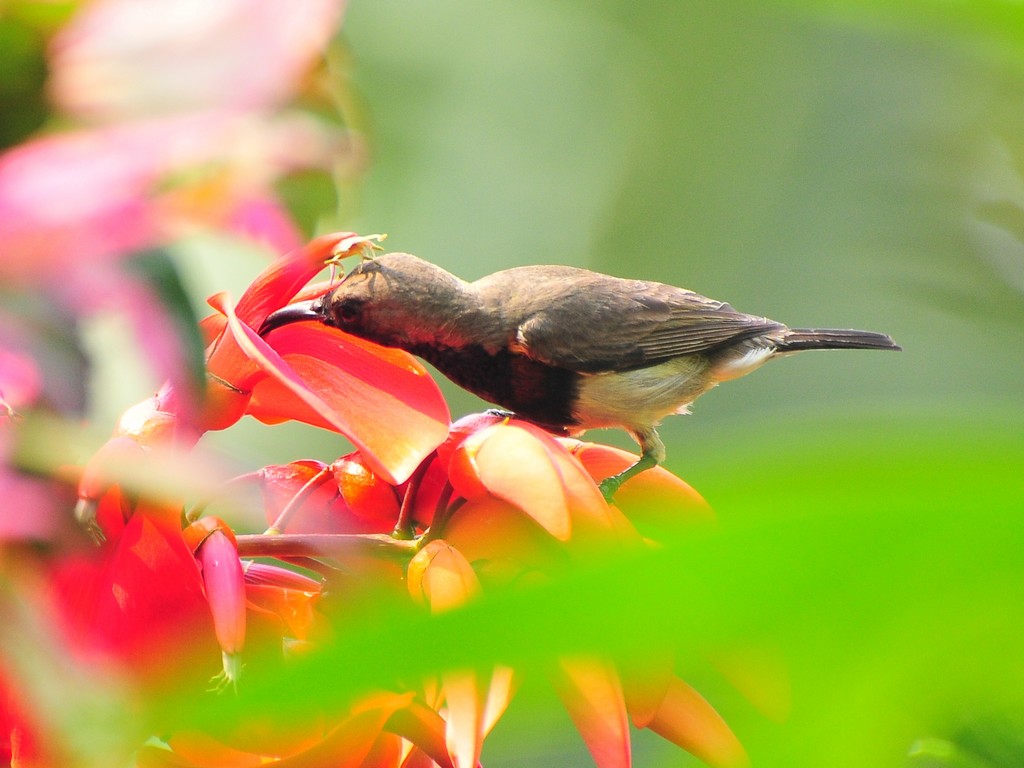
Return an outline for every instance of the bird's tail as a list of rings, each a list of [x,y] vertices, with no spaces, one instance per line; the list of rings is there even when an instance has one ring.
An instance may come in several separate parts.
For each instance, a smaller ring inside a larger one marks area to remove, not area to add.
[[[867,331],[843,329],[789,329],[777,345],[778,352],[785,352],[818,349],[868,349],[900,351],[901,347],[895,343],[889,335]]]

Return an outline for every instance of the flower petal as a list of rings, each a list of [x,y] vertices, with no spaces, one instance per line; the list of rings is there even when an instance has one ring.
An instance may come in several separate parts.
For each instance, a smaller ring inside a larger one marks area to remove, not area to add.
[[[400,507],[399,500],[395,487],[385,482],[369,469],[358,453],[353,453],[335,461],[331,466],[334,478],[343,498],[352,514],[359,519],[375,524],[372,529],[387,532],[393,529],[398,517]]]
[[[281,768],[322,768],[327,765],[333,768],[360,768],[373,749],[384,726],[395,712],[408,705],[412,698],[412,694],[381,694],[370,697],[355,709],[353,714],[327,735],[321,742],[307,750],[273,763]]]
[[[545,446],[531,433],[517,426],[497,424],[470,435],[456,450],[449,469],[451,482],[457,491],[469,498],[479,498],[481,487],[495,497],[516,506],[532,518],[555,538],[565,542],[571,536],[571,514],[562,475],[552,461]]]
[[[511,423],[508,418],[493,412],[476,413],[461,417],[450,426],[448,438],[442,444],[438,446],[437,453],[442,466],[447,467],[451,461],[453,455],[466,439],[492,425]]]
[[[418,552],[410,562],[407,574],[408,588],[413,597],[427,603],[433,612],[439,612],[462,606],[479,592],[479,582],[470,564],[460,552],[443,540],[435,539]],[[448,710],[446,730],[446,745],[456,768],[475,768],[480,754],[484,732],[484,709],[488,694],[483,688],[477,672],[472,670],[446,670],[441,676],[444,695]]]
[[[173,734],[167,741],[174,753],[161,750],[163,754],[158,753],[150,755],[154,760],[147,759],[142,764],[146,766],[179,766],[183,765],[206,766],[217,766],[217,768],[258,768],[263,762],[260,756],[226,745],[209,735],[198,731],[184,731]],[[157,757],[162,757],[166,762],[160,762]]]
[[[160,163],[151,145],[145,157],[133,140],[132,130],[113,130],[55,135],[31,141],[0,154],[0,229],[4,230],[5,256],[0,262],[0,277],[5,281],[37,283],[54,278],[71,262],[88,263],[93,270],[110,260],[155,243],[162,231],[153,205],[144,194]]]
[[[98,501],[103,495],[116,481],[116,476],[112,476],[111,467],[121,466],[127,461],[143,461],[146,456],[145,449],[137,438],[124,434],[118,434],[108,440],[87,461],[78,483],[78,497],[83,500]]]
[[[289,637],[299,640],[308,640],[316,619],[315,606],[319,601],[320,591],[303,591],[264,584],[245,583],[245,598],[248,605],[273,615],[280,619]]]
[[[173,530],[143,514],[136,514],[127,523],[119,538],[109,544],[102,561],[91,577],[68,584],[69,597],[74,595],[76,632],[132,666],[135,672],[179,683],[189,663],[207,651],[216,652],[208,606],[204,598],[200,571],[179,530]]]
[[[483,727],[486,692],[482,688],[478,673],[473,670],[448,670],[441,675],[447,710],[446,743],[456,768],[476,768],[479,760],[483,739]]]
[[[522,510],[555,538],[571,546],[571,551],[589,556],[595,548],[637,546],[642,542],[635,529],[618,509],[606,503],[593,479],[583,467],[553,435],[531,424],[513,421],[488,426],[464,438],[452,454],[449,466],[449,477],[456,491],[471,501],[479,501],[489,496],[503,500]]]
[[[570,561],[563,546],[530,517],[523,514],[520,509],[504,501],[489,496],[476,500],[467,502],[457,510],[445,524],[444,538],[464,555],[473,566],[484,584],[496,583],[506,585],[513,582],[526,571],[558,572]]]
[[[34,540],[45,541],[56,537],[66,520],[68,507],[71,502],[65,487],[51,480],[20,473],[0,464],[0,495],[7,510],[18,510],[17,514],[10,513],[0,514],[0,547],[18,540]],[[108,520],[100,499],[85,503],[93,509],[85,513],[86,523],[91,519],[108,538],[116,535],[121,525],[115,525],[116,520]],[[0,411],[0,423],[6,417]],[[0,433],[0,446],[3,442],[3,437]],[[0,432],[6,427],[0,426]]]
[[[126,409],[119,418],[114,431],[115,435],[133,438],[142,446],[153,446],[171,441],[175,437],[179,419],[175,413],[165,410],[161,397],[157,395],[146,399]]]
[[[256,586],[267,586],[312,593],[319,593],[323,587],[323,582],[284,567],[266,563],[246,560],[243,565],[246,584]]]
[[[617,660],[628,712],[633,723],[637,728],[645,728],[657,714],[665,699],[668,688],[676,676],[674,671],[675,661],[675,652],[663,647],[653,646],[646,649],[643,654],[637,654]]]
[[[253,120],[225,110],[164,117],[47,136],[24,144],[0,154],[0,228],[4,233],[4,259],[0,260],[0,277],[37,284],[52,280],[59,290],[66,282],[64,271],[81,272],[84,263],[92,272],[129,254],[166,241],[175,229],[164,200],[169,193],[160,186],[184,168],[195,168],[223,158],[226,148],[238,144],[239,137],[251,132]],[[211,218],[208,212],[195,206],[204,222]]]
[[[674,677],[670,683],[661,707],[648,726],[653,731],[693,754],[715,768],[739,768],[750,764],[744,749],[729,727],[713,707],[695,690],[680,679]]]
[[[445,740],[446,722],[436,711],[414,700],[406,707],[395,712],[384,727],[390,732],[399,735],[420,750],[422,755],[430,758],[427,762],[431,767],[435,763],[443,768],[453,768]],[[407,768],[417,758],[414,753],[401,762],[402,768]]]
[[[241,667],[240,654],[245,643],[246,631],[246,585],[233,531],[219,518],[207,516],[189,525],[183,532],[184,539],[192,551],[201,570],[205,593],[213,620],[215,633],[222,651],[224,680],[236,684]]]
[[[301,247],[304,239],[298,227],[280,201],[269,194],[237,200],[225,224],[230,231],[239,233],[255,242],[264,243],[275,252],[281,253]]]
[[[228,383],[227,379],[208,374],[201,412],[198,417],[196,426],[199,431],[214,431],[226,429],[238,422],[245,413],[251,401],[251,393]]]
[[[358,768],[393,768],[398,765],[402,752],[402,742],[400,738],[388,732],[382,732],[378,736],[366,757],[359,763]]]
[[[407,584],[410,593],[416,600],[426,602],[434,613],[441,612],[461,606],[477,595],[479,591],[479,582],[470,564],[459,551],[443,540],[437,539],[429,542],[411,559],[407,571]]]
[[[264,467],[258,472],[268,527],[279,533],[345,533],[360,532],[351,524],[352,517],[326,465],[318,461],[305,460],[283,465],[271,465]]]
[[[275,346],[289,354],[287,362],[248,326],[240,321],[226,301],[217,306],[228,318],[228,327],[236,344],[270,377],[258,383],[249,412],[270,422],[291,417],[336,430],[350,438],[374,472],[393,485],[405,481],[422,460],[448,435],[448,409],[435,383],[418,363],[404,353],[359,341],[324,326],[309,327],[286,326],[275,332]]]
[[[703,524],[714,521],[714,512],[707,503],[693,488],[660,465],[640,473],[624,483],[616,493],[614,503],[643,534],[659,537],[676,530],[682,525]],[[600,481],[625,469],[636,461],[636,456],[619,448],[560,437],[558,441],[579,461],[595,481]]]
[[[235,310],[239,319],[253,328],[258,328],[270,313],[285,306],[325,265],[333,257],[357,253],[368,244],[380,239],[379,235],[360,236],[350,232],[343,232],[324,235],[313,239],[302,248],[279,257],[253,281],[241,297]]]
[[[515,671],[510,667],[499,665],[494,669],[488,690],[483,712],[481,727],[482,734],[485,738],[490,732],[504,713],[514,693],[516,686]]]
[[[562,659],[551,675],[552,682],[588,747],[598,768],[628,768],[631,764],[631,753],[629,727],[622,687],[615,667],[607,661],[591,655]]]
[[[215,530],[204,539],[197,549],[196,557],[201,567],[206,596],[209,603],[217,638],[223,652],[226,656],[236,656],[244,648],[246,625],[246,593],[243,573],[236,546],[232,540],[220,530]],[[229,668],[226,664],[225,671],[230,676]]]
[[[42,390],[42,375],[36,362],[31,356],[0,347],[0,418],[11,411],[29,407],[34,404]]]
[[[565,490],[572,519],[573,535],[571,543],[574,551],[588,558],[595,549],[619,548],[624,545],[636,547],[642,543],[636,530],[618,509],[606,502],[593,479],[576,458],[571,455],[555,437],[532,425],[523,425],[524,429],[531,431],[545,447],[552,462],[559,472]]]

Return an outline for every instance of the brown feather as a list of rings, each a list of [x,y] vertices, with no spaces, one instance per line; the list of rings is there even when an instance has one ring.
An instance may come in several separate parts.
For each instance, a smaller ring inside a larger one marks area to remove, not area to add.
[[[691,291],[655,282],[622,279],[568,267],[541,266],[510,269],[488,276],[468,286],[488,305],[500,307],[508,325],[516,327],[515,350],[543,363],[583,373],[596,373],[627,370],[660,363],[681,355],[708,353],[727,345],[784,328],[780,323],[736,311],[728,304],[709,299]],[[529,285],[531,290],[524,295],[508,295],[510,285]]]

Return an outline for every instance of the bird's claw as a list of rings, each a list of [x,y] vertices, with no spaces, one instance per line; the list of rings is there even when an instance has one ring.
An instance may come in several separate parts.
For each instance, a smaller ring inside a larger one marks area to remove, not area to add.
[[[612,503],[614,495],[618,490],[622,483],[621,479],[617,476],[611,476],[600,482],[598,486],[601,493],[607,503]]]

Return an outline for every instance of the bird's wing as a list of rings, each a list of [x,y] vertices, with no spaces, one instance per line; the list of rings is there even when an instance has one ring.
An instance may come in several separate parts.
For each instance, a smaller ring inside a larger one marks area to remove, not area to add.
[[[658,283],[604,278],[582,286],[524,318],[517,328],[516,350],[541,362],[583,373],[616,371],[656,364],[681,355],[707,353],[741,340],[785,328],[781,324],[771,320],[738,312],[729,305],[686,290]]]

